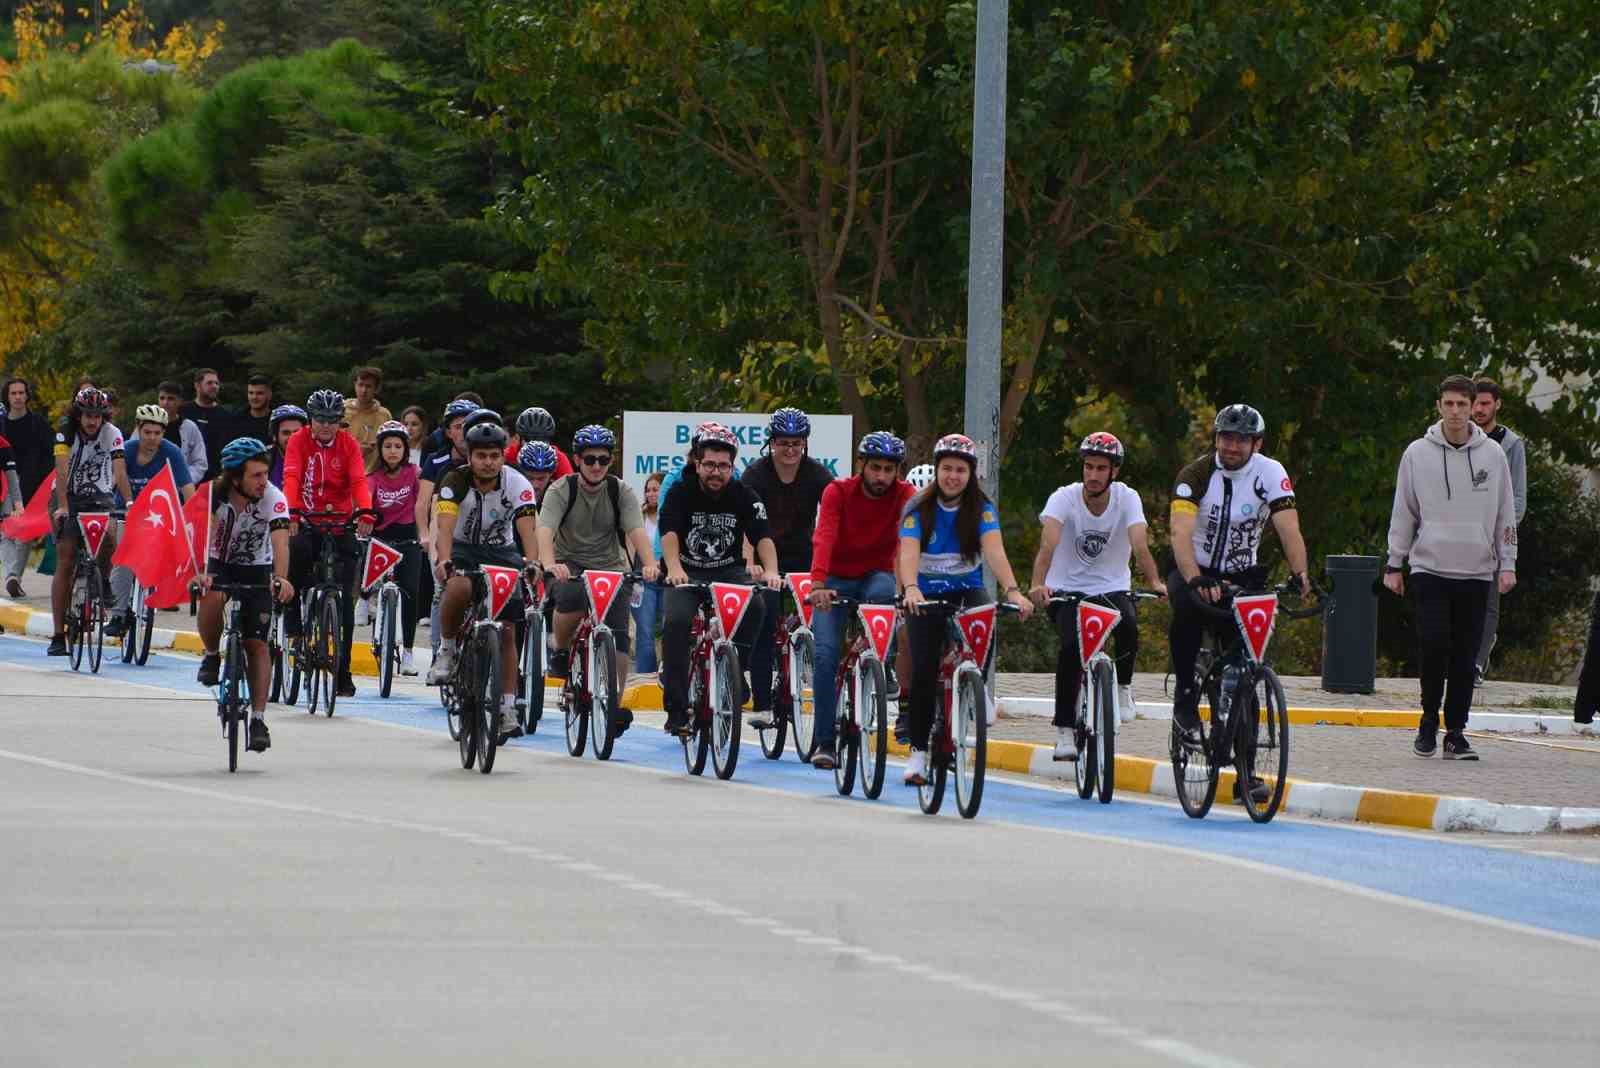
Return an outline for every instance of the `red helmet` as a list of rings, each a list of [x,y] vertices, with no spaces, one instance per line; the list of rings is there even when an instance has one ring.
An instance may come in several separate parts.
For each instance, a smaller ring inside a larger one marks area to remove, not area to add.
[[[1114,467],[1120,467],[1125,460],[1125,450],[1118,438],[1108,432],[1101,431],[1089,434],[1081,442],[1078,450],[1080,457],[1101,456],[1109,459]]]
[[[702,423],[695,428],[691,438],[691,446],[697,451],[707,444],[715,444],[728,448],[736,454],[738,450],[738,439],[732,431],[722,424],[712,421]]]
[[[966,459],[976,469],[978,460],[976,443],[970,438],[963,434],[956,433],[943,436],[936,442],[933,452],[934,464],[946,456],[956,456]]]
[[[87,386],[77,392],[74,400],[74,404],[81,414],[94,414],[107,415],[111,412],[112,403],[109,394],[93,386]]]

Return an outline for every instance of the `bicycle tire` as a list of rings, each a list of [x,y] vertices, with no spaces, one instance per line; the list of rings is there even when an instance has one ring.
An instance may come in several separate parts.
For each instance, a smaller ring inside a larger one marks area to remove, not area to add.
[[[477,732],[476,745],[478,769],[483,774],[489,774],[493,769],[499,743],[499,734],[497,720],[502,703],[503,690],[501,668],[502,651],[500,634],[492,628],[486,628],[477,639],[477,691],[480,696],[479,708],[476,716]]]
[[[593,666],[590,682],[590,741],[594,757],[598,760],[609,760],[614,749],[618,692],[614,638],[610,631],[598,630],[593,634],[592,658]]]
[[[884,665],[875,657],[865,659],[862,665],[859,741],[861,755],[859,771],[863,793],[867,798],[875,800],[880,797],[886,776],[888,741],[887,683]]]
[[[1098,779],[1097,792],[1100,803],[1109,804],[1115,792],[1115,750],[1118,714],[1115,670],[1112,664],[1102,660],[1096,664],[1094,672],[1096,732],[1095,737],[1095,762]]]
[[[773,658],[772,681],[769,691],[772,704],[770,715],[771,726],[757,729],[757,737],[763,756],[770,761],[781,758],[787,736],[789,719],[792,715],[792,696],[787,675],[789,649],[787,643],[777,647]]]
[[[520,657],[519,670],[519,681],[523,689],[523,727],[526,734],[531,735],[535,733],[543,711],[545,695],[545,678],[543,661],[544,639],[542,613],[534,608],[525,612],[524,642]]]
[[[1289,724],[1284,693],[1275,672],[1263,665],[1258,687],[1250,693],[1248,710],[1245,715],[1237,717],[1239,724],[1235,747],[1241,801],[1252,821],[1258,823],[1269,823],[1279,809],[1286,791],[1289,754]],[[1249,787],[1250,776],[1257,773],[1257,756],[1264,749],[1271,751],[1274,765],[1271,776],[1262,776],[1269,786],[1269,797],[1259,804],[1252,799]]]
[[[1074,780],[1077,793],[1081,800],[1087,800],[1094,796],[1098,781],[1098,769],[1096,765],[1097,749],[1093,735],[1096,719],[1090,678],[1084,672],[1080,677],[1077,717],[1078,721],[1074,739],[1076,758],[1074,773]]]
[[[395,670],[398,666],[397,629],[399,609],[397,589],[392,589],[386,585],[381,591],[379,597],[379,625],[375,651],[379,676],[379,696],[384,699],[390,698]]]
[[[86,629],[91,673],[98,673],[102,665],[104,648],[104,598],[98,566],[91,565],[88,574],[84,612],[84,624]]]
[[[222,681],[220,706],[227,736],[229,773],[236,772],[238,759],[239,725],[241,714],[240,690],[243,673],[243,655],[237,634],[229,636],[222,657]]]
[[[814,677],[815,642],[810,631],[801,631],[791,636],[789,670],[790,695],[789,700],[793,746],[797,757],[803,764],[811,761],[815,745],[815,700]]]
[[[308,596],[303,607],[302,636],[301,647],[305,664],[305,683],[308,714],[313,716],[317,713],[321,690],[321,678],[323,671],[321,660],[322,638],[320,634],[322,595],[314,589]]]
[[[155,609],[144,605],[145,596],[142,590],[136,590],[135,597],[136,610],[135,615],[139,621],[140,637],[135,659],[138,666],[145,666],[149,658],[152,642],[155,618]]]
[[[120,660],[124,664],[131,664],[134,659],[134,655],[139,643],[140,620],[134,606],[133,595],[130,595],[130,607],[124,611],[127,624],[119,643]]]
[[[932,751],[933,740],[938,738],[942,729],[940,721],[941,715],[937,715],[930,734],[930,749],[927,755],[928,763],[926,782],[916,787],[919,807],[925,815],[936,815],[941,809],[946,787],[947,767],[943,756]]]
[[[694,728],[682,740],[686,770],[692,776],[702,776],[709,755],[710,743],[708,724],[700,719],[701,691],[703,684],[703,670],[691,660],[691,681],[688,692],[688,715]]]
[[[854,683],[856,676],[853,669],[844,678],[836,690],[834,745],[834,775],[836,790],[840,796],[849,796],[853,789],[859,755],[859,737],[857,730]]]
[[[1209,739],[1202,721],[1200,742],[1196,744],[1185,741],[1182,731],[1174,721],[1169,732],[1169,754],[1173,775],[1175,793],[1185,814],[1194,819],[1204,818],[1214,802],[1218,783],[1218,768],[1209,756]]]
[[[987,696],[981,671],[974,666],[957,674],[956,713],[953,735],[954,746],[953,763],[957,809],[962,818],[973,819],[981,807],[986,771],[987,743]]]
[[[731,779],[735,772],[739,757],[743,714],[741,701],[742,679],[737,652],[730,642],[718,645],[713,652],[716,680],[709,733],[714,772],[718,778],[725,781]]]
[[[278,618],[275,614],[269,626],[268,652],[270,668],[270,683],[268,699],[270,703],[279,703],[283,694],[286,659],[284,650],[279,638],[280,633]]]
[[[582,757],[586,744],[589,719],[580,678],[585,673],[582,663],[586,661],[588,650],[588,637],[574,642],[569,650],[568,679],[563,688],[562,701],[567,749],[570,756]]]
[[[323,597],[321,608],[324,631],[329,639],[322,648],[322,654],[328,657],[323,674],[324,716],[329,717],[333,716],[337,695],[341,645],[343,638],[340,620],[341,606],[339,594]]]
[[[292,707],[297,703],[301,690],[304,672],[305,650],[304,632],[289,638],[285,624],[285,638],[283,650],[287,687],[283,697],[283,704]],[[302,606],[295,604],[294,609],[298,612]]]
[[[478,690],[475,677],[476,665],[473,659],[470,643],[464,639],[458,639],[461,643],[458,647],[458,659],[454,674],[457,684],[451,691],[451,713],[455,720],[455,734],[462,768],[468,770],[474,766],[476,759],[476,731],[479,720],[474,704]]]

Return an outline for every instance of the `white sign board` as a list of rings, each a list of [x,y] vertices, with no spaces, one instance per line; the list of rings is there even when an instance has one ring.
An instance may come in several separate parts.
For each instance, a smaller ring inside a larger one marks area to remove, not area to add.
[[[728,427],[740,441],[737,467],[740,472],[762,456],[769,415],[758,413],[682,412],[625,411],[623,423],[623,470],[615,471],[642,496],[645,479],[654,471],[669,471],[684,464],[693,428],[703,421],[717,421]],[[809,414],[812,425],[808,453],[838,477],[851,476],[854,451],[850,416]]]

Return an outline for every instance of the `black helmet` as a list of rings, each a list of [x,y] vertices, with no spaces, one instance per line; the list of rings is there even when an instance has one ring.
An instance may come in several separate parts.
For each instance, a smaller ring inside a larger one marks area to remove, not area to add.
[[[463,434],[465,443],[469,449],[490,447],[505,448],[509,441],[509,434],[501,423],[499,414],[491,409],[481,408],[467,416],[463,426]]]
[[[1251,406],[1241,403],[1237,403],[1226,406],[1218,411],[1214,420],[1213,429],[1214,434],[1225,432],[1240,434],[1258,438],[1264,435],[1266,427],[1265,421],[1261,413]]]
[[[553,439],[556,429],[556,424],[551,414],[544,408],[535,406],[524,409],[516,420],[515,431],[524,442],[531,441],[549,441]]]
[[[338,391],[331,389],[319,389],[308,397],[305,407],[311,418],[315,420],[330,421],[343,420],[345,412],[345,399]]]

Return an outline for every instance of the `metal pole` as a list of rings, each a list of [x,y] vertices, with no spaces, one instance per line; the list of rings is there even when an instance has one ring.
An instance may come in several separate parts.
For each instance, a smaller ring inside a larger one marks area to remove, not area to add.
[[[978,7],[973,124],[968,284],[968,334],[965,381],[965,433],[978,444],[981,484],[992,499],[998,501],[1001,454],[1000,430],[1003,234],[1007,59],[1008,0],[979,0]]]

